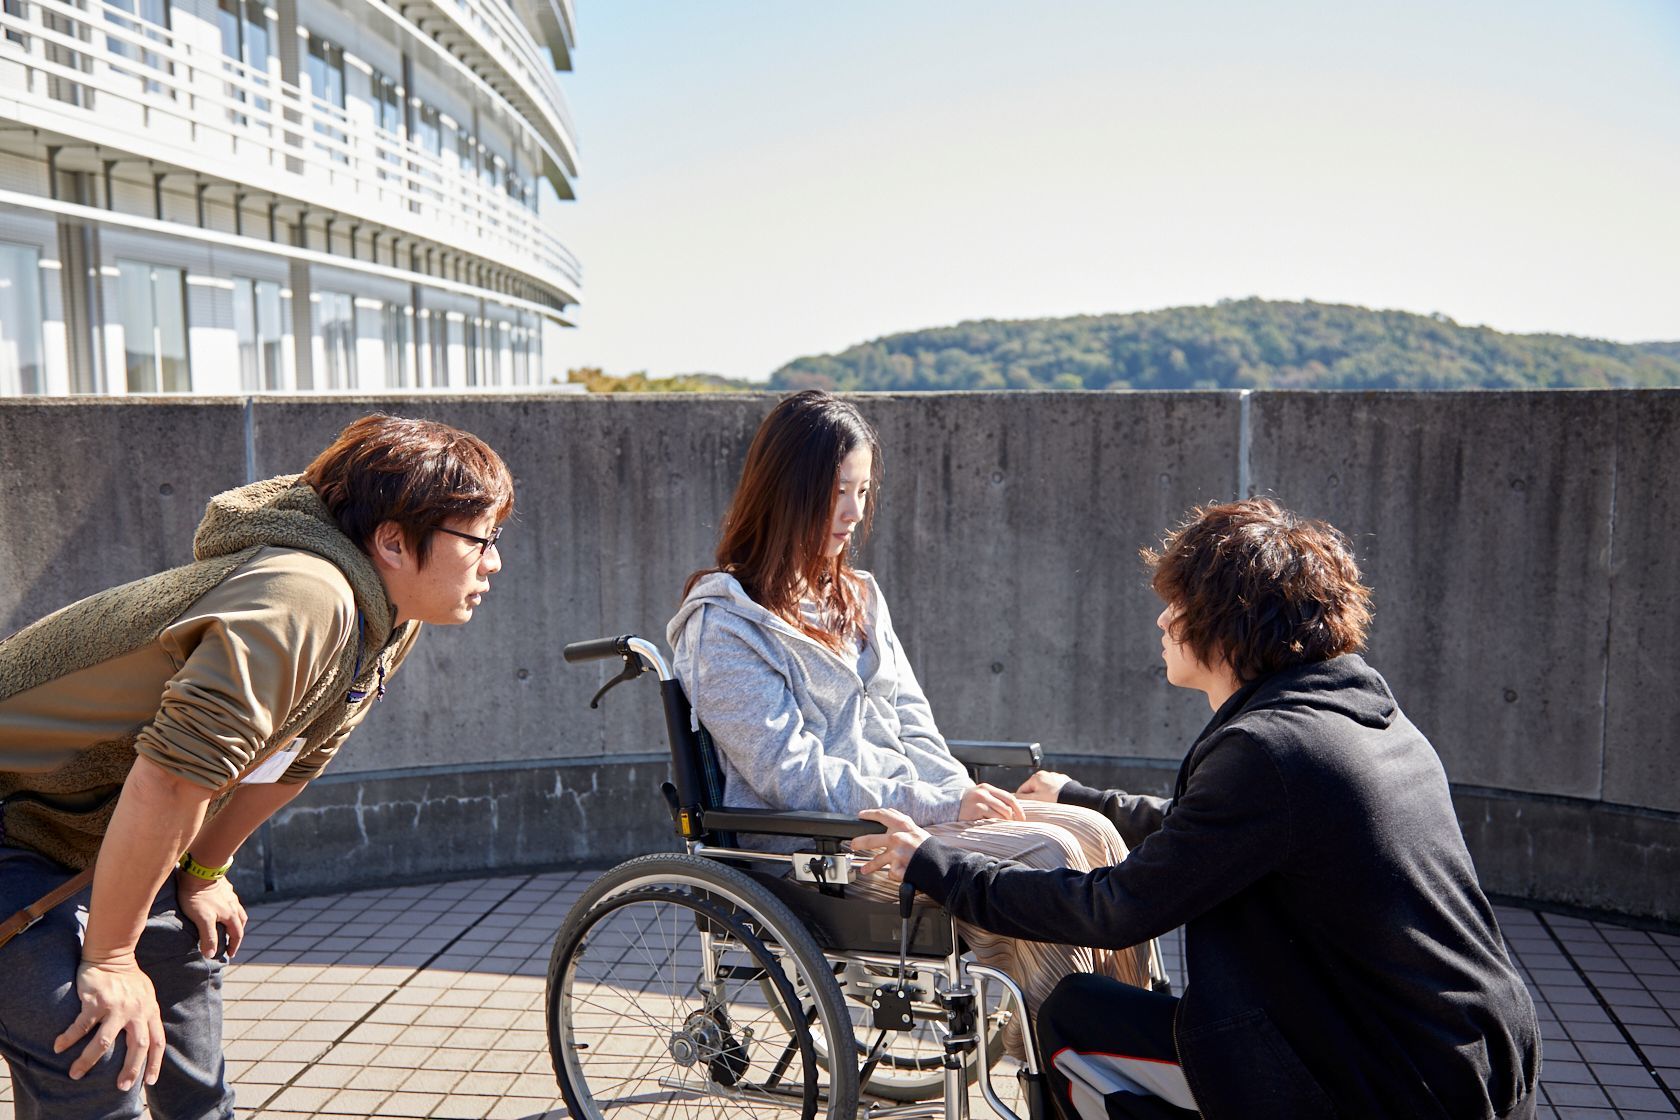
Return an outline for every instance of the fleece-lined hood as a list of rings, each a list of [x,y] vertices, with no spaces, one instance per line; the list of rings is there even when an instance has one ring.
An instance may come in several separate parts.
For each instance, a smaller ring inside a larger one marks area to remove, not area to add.
[[[98,593],[57,611],[0,642],[0,700],[52,679],[125,654],[156,640],[162,628],[264,546],[302,549],[325,558],[337,567],[349,583],[365,629],[358,644],[368,663],[407,631],[393,632],[394,609],[370,560],[339,528],[317,494],[294,474],[244,486],[213,497],[194,538],[194,562]]]
[[[314,553],[333,563],[349,582],[366,628],[365,643],[369,650],[382,650],[391,634],[395,612],[376,569],[365,553],[344,534],[317,493],[297,475],[285,475],[226,491],[211,498],[193,541],[194,558],[203,561],[263,546],[293,548]]]

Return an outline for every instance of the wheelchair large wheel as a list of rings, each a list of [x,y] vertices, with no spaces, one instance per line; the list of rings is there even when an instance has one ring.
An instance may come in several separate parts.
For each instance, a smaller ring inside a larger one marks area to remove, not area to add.
[[[547,1010],[550,1050],[557,1079],[572,1116],[581,1120],[797,1115],[802,1120],[855,1120],[859,1071],[854,1063],[819,1064],[816,1038],[843,1040],[842,1053],[854,1048],[851,1022],[829,965],[806,929],[780,901],[746,875],[705,857],[681,854],[640,857],[604,873],[574,906],[557,935],[548,977]]]

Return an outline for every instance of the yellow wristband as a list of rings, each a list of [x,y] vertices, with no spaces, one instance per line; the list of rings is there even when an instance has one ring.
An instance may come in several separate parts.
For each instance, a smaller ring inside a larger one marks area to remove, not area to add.
[[[180,869],[195,877],[209,881],[213,881],[223,878],[232,865],[232,860],[220,867],[207,867],[194,860],[189,851],[183,854],[177,865]]]

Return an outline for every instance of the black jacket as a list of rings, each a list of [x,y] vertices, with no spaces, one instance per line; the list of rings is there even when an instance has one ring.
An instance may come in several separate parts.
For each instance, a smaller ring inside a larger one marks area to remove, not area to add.
[[[1131,946],[1184,924],[1188,980],[1175,1022],[1175,1036],[1187,1081],[1207,1117],[1487,1118],[1532,1116],[1540,1061],[1534,1005],[1505,952],[1491,907],[1479,888],[1435,750],[1399,710],[1384,680],[1356,655],[1274,673],[1243,688],[1221,707],[1185,756],[1172,800],[1069,786],[1061,799],[1105,812],[1134,850],[1120,865],[1086,873],[1034,870],[928,841],[911,861],[906,878],[958,916],[1007,935],[1112,948]]]

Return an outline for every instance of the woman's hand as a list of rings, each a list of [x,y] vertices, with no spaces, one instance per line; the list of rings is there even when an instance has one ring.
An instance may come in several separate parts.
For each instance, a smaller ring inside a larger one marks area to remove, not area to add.
[[[119,1037],[127,1035],[125,1061],[116,1083],[119,1090],[130,1090],[144,1071],[145,1084],[155,1084],[160,1074],[166,1042],[160,1013],[151,981],[140,968],[131,952],[102,961],[83,960],[77,969],[76,986],[82,1009],[77,1018],[52,1044],[55,1054],[69,1049],[92,1030],[94,1035],[68,1072],[71,1080],[79,1080],[110,1053]]]
[[[902,882],[909,862],[929,834],[900,811],[885,808],[864,810],[859,813],[860,818],[883,824],[887,830],[884,834],[869,834],[853,839],[851,843],[854,851],[873,851],[877,853],[861,870],[864,875],[885,869],[893,882]]]
[[[1025,815],[1015,795],[986,783],[979,783],[966,791],[962,797],[958,817],[958,821],[976,821],[986,819],[1025,820]]]
[[[1045,771],[1038,771],[1029,776],[1026,781],[1021,784],[1016,792],[1018,797],[1026,799],[1053,803],[1057,802],[1062,788],[1072,780],[1069,775],[1057,772]]]
[[[178,900],[181,911],[198,929],[200,951],[206,959],[214,956],[218,946],[217,926],[224,927],[227,931],[229,959],[234,956],[242,940],[247,920],[247,914],[232,885],[226,878],[207,880],[179,870],[176,875]]]

